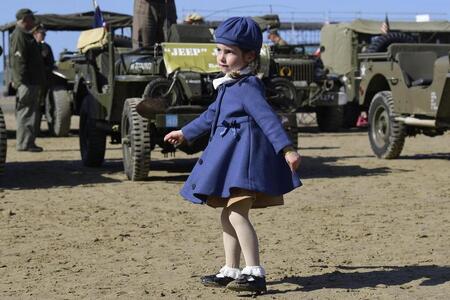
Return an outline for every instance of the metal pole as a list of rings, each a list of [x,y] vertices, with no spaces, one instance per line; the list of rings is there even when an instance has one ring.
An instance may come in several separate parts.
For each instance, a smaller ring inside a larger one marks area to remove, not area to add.
[[[112,25],[110,24],[108,25],[109,29],[107,34],[109,35],[108,40],[108,42],[109,62],[108,62],[110,67],[108,77],[109,92],[110,94],[113,90],[114,86],[115,68],[114,61],[115,63],[114,42],[114,33],[112,29]]]
[[[5,71],[6,65],[6,54],[5,37],[5,32],[2,32],[2,40],[3,56],[3,72]],[[9,54],[9,51],[8,52]]]

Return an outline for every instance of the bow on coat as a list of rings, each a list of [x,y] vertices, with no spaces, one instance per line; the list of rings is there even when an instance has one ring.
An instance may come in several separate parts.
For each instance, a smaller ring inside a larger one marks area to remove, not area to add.
[[[220,134],[222,137],[226,135],[229,132],[230,128],[235,138],[239,138],[237,131],[240,127],[240,123],[237,123],[236,120],[234,120],[230,123],[225,120],[223,120],[222,125],[224,128]]]

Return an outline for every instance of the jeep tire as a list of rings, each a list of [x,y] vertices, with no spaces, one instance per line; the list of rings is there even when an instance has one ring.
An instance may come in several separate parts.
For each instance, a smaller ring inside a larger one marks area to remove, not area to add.
[[[368,45],[367,49],[364,51],[368,53],[381,52],[386,52],[389,45],[393,43],[414,43],[416,42],[413,37],[407,34],[400,32],[390,32],[386,34],[378,36],[374,38],[372,43]]]
[[[158,98],[164,96],[168,92],[171,85],[173,81],[160,77],[162,78],[157,78],[149,82],[145,88],[143,95],[145,97],[154,98]],[[175,85],[169,95],[166,96],[167,100],[167,107],[180,105],[182,103],[179,103],[181,99],[180,95],[178,91],[177,85]]]
[[[83,99],[80,111],[79,141],[80,145],[80,151],[83,165],[89,167],[98,167],[102,165],[104,161],[106,146],[106,132],[97,127],[95,119],[93,117],[92,104],[95,99],[90,94]]]
[[[48,127],[51,134],[57,137],[61,137],[68,136],[70,130],[71,120],[71,95],[69,91],[63,87],[58,87],[58,86],[51,89],[46,99],[45,111]]]
[[[371,147],[375,155],[380,158],[389,159],[397,158],[400,154],[403,148],[406,134],[405,133],[405,124],[395,120],[394,105],[391,91],[383,91],[378,93],[373,98],[369,110],[369,123],[368,134]]]
[[[276,108],[282,111],[288,112],[295,111],[299,106],[296,102],[296,89],[292,82],[284,78],[276,77],[271,79],[267,82],[266,95],[269,103]]]
[[[150,157],[151,151],[149,127],[148,119],[141,117],[136,110],[136,105],[142,100],[139,98],[130,98],[125,101],[122,113],[121,124],[122,147],[123,155],[123,161],[124,171],[128,179],[134,181],[138,181],[145,180],[148,176],[150,165]]]
[[[337,132],[343,129],[344,121],[344,106],[321,106],[316,108],[316,120],[320,131],[325,132]]]

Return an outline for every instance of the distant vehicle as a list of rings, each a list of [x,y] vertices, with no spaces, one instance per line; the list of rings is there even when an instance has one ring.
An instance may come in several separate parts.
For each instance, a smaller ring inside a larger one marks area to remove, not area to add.
[[[326,76],[324,88],[329,91],[329,100],[325,97],[318,103],[321,107],[317,111],[317,120],[321,129],[331,130],[348,125],[354,125],[361,110],[368,112],[375,94],[380,92],[379,88],[372,91],[372,85],[366,86],[369,74],[372,74],[371,67],[377,64],[377,55],[369,55],[362,60],[357,57],[362,53],[369,53],[386,52],[389,45],[393,43],[420,43],[435,44],[450,43],[450,23],[446,21],[420,22],[390,22],[390,33],[383,35],[381,29],[382,21],[375,21],[358,19],[349,23],[325,24],[321,30],[321,58]],[[396,95],[398,92],[394,90],[402,85],[394,86],[390,80],[382,82],[389,83],[382,88],[386,91],[392,91],[394,102],[401,101]],[[395,58],[383,54],[380,59],[384,66],[395,62]],[[383,71],[385,76],[377,76],[373,73],[374,80],[382,78],[388,79],[390,74],[385,67]],[[414,98],[402,99],[411,103],[417,100],[413,97],[423,97],[416,93],[411,93],[407,95]],[[423,61],[417,61],[417,66],[428,68]],[[370,63],[364,63],[365,69],[361,65],[366,59],[370,60]],[[362,70],[366,72],[362,83]]]
[[[124,171],[130,180],[143,180],[147,178],[150,167],[150,154],[158,145],[164,154],[178,150],[191,154],[202,151],[208,142],[207,136],[191,144],[183,144],[176,148],[172,145],[163,141],[164,134],[174,129],[180,128],[201,114],[214,101],[215,91],[211,82],[220,73],[215,56],[215,44],[210,30],[207,26],[197,25],[173,24],[169,34],[169,42],[156,45],[152,48],[132,50],[118,43],[114,33],[101,28],[81,33],[78,46],[83,54],[74,59],[76,72],[74,90],[75,112],[80,115],[80,150],[83,164],[92,167],[100,166],[104,160],[107,134],[111,136],[112,143],[122,143]],[[266,46],[261,51],[262,74],[269,85],[268,92],[268,100],[278,112],[285,127],[292,135],[295,145],[297,141],[297,130],[296,117],[289,102],[294,99],[279,82],[291,83],[282,77],[275,81],[269,77],[270,52]]]
[[[51,80],[52,88],[46,100],[43,115],[45,115],[50,132],[56,136],[68,136],[70,129],[70,125],[72,112],[73,98],[72,92],[75,78],[72,59],[75,52],[65,50],[60,54]],[[35,15],[37,23],[43,24],[46,30],[53,31],[81,31],[93,28],[94,12],[83,12],[85,13],[64,14],[60,15],[56,14],[49,14]],[[111,28],[126,27],[130,27],[132,23],[132,16],[123,14],[107,12],[103,12],[104,19]],[[12,86],[11,81],[10,63],[9,54],[5,54],[3,61],[4,70],[3,89],[5,96],[10,96],[15,95],[16,91]],[[3,34],[3,43],[9,41],[9,37],[16,25],[16,22],[11,22],[0,27],[0,30]]]
[[[370,53],[360,55],[361,65],[361,81],[359,86],[361,99],[365,103],[369,103],[369,137],[371,148],[377,157],[389,159],[396,158],[400,155],[406,136],[414,136],[418,134],[424,134],[432,137],[444,134],[444,132],[450,129],[450,79],[449,75],[450,65],[449,60],[450,44],[426,44],[422,43],[408,44],[399,44],[393,43],[383,52]]]

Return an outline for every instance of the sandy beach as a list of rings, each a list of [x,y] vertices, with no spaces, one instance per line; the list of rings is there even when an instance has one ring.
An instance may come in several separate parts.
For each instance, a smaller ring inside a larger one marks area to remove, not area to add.
[[[121,145],[108,145],[104,167],[96,169],[83,167],[80,160],[77,132],[78,119],[74,116],[71,135],[66,138],[40,137],[36,142],[46,150],[41,153],[20,153],[15,150],[14,116],[7,111],[6,120],[9,132],[7,162],[1,182],[0,205],[0,299],[234,299],[245,295],[201,286],[199,276],[216,272],[224,263],[219,220],[220,210],[191,204],[181,199],[178,192],[198,157],[179,153],[174,157],[166,157],[157,150],[152,153],[151,173],[147,181],[130,183],[122,171]],[[285,206],[252,211],[251,216],[259,236],[262,262],[267,269],[268,293],[257,298],[268,299],[448,299],[450,292],[450,183],[450,134],[434,138],[419,136],[407,139],[401,158],[396,160],[381,160],[373,157],[366,132],[357,130],[341,133],[320,133],[314,128],[305,128],[298,136],[303,160],[300,171],[304,186],[286,195]]]

